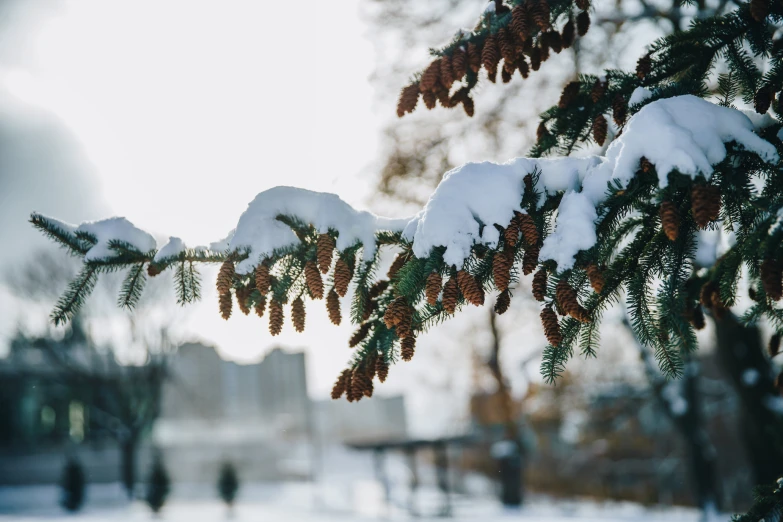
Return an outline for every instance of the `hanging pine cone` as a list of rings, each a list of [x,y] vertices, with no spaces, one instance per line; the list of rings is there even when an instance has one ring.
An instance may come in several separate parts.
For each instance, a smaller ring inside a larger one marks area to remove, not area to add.
[[[594,84],[591,91],[591,98],[594,103],[597,103],[604,95],[606,91],[607,87],[607,82],[602,82],[599,78]]]
[[[578,81],[572,81],[567,84],[563,90],[560,99],[557,106],[561,109],[567,109],[574,101],[578,95],[579,91],[580,85]]]
[[[756,22],[760,22],[764,21],[769,14],[769,0],[750,0],[750,12],[752,17]]]
[[[493,259],[493,276],[495,285],[500,292],[503,292],[507,290],[510,282],[511,274],[511,269],[513,261],[513,252],[509,251],[495,252]]]
[[[371,286],[368,293],[370,299],[374,299],[378,297],[383,294],[388,287],[390,283],[388,280],[379,280]]]
[[[562,47],[566,49],[570,48],[573,44],[575,39],[575,33],[576,31],[574,22],[572,18],[569,18],[568,22],[564,26],[561,33],[560,38],[562,43]]]
[[[507,289],[499,294],[494,307],[495,312],[499,315],[504,314],[508,309],[510,305],[510,293],[508,289]]]
[[[366,375],[371,381],[374,379],[376,372],[376,363],[378,356],[378,352],[373,348],[368,354],[363,363],[364,370]]]
[[[599,115],[593,120],[592,129],[592,134],[595,141],[599,146],[603,146],[607,137],[608,127],[608,123],[606,119],[603,115]]]
[[[435,109],[437,102],[437,98],[435,94],[431,91],[427,91],[422,94],[422,99],[426,108],[429,110]]]
[[[332,389],[331,396],[332,399],[335,400],[339,399],[346,391],[346,386],[347,382],[351,375],[351,371],[346,369],[341,372],[336,381]]]
[[[387,273],[387,278],[392,279],[396,276],[400,269],[404,266],[408,259],[408,254],[404,253],[399,253],[395,258],[389,269]]]
[[[282,330],[284,319],[282,303],[272,298],[269,305],[269,329],[271,336],[278,336]]]
[[[586,269],[587,276],[591,286],[596,293],[600,294],[602,291],[605,284],[605,279],[602,271],[597,265],[593,264],[589,264]]]
[[[510,221],[508,225],[503,232],[504,242],[507,247],[512,248],[516,246],[518,239],[520,231],[519,219],[515,214]]]
[[[230,291],[223,293],[219,294],[219,309],[222,317],[226,320],[230,318],[232,310],[232,306],[233,302],[231,292]]]
[[[403,319],[407,305],[404,297],[398,297],[390,303],[385,311],[383,319],[386,327],[390,329],[398,324]]]
[[[762,262],[760,270],[760,275],[763,288],[768,297],[775,301],[780,300],[783,295],[783,270],[780,263],[774,259],[768,258]]]
[[[475,110],[474,101],[470,97],[466,97],[462,102],[463,108],[465,112],[468,117],[473,117]]]
[[[537,128],[536,137],[538,142],[540,142],[546,137],[550,134],[549,133],[544,122],[540,122]]]
[[[339,297],[334,288],[332,288],[329,292],[326,299],[326,305],[329,317],[331,322],[335,325],[339,325],[341,321],[341,314]]]
[[[538,71],[541,65],[542,59],[541,50],[537,47],[533,47],[530,52],[530,57],[531,67],[533,71]]]
[[[702,184],[697,184],[693,186],[691,193],[692,210],[694,218],[698,227],[704,229],[712,221],[716,220],[719,216],[721,201],[719,188],[715,186]]]
[[[356,401],[360,400],[363,396],[371,397],[373,392],[373,386],[372,382],[368,377],[363,369],[356,367],[352,372],[352,384],[351,388],[353,392],[354,400]]]
[[[362,323],[356,331],[351,337],[349,341],[349,347],[353,348],[360,344],[367,336],[369,332],[371,327],[371,323]]]
[[[161,273],[161,269],[158,265],[154,263],[150,263],[147,267],[147,272],[150,277],[155,277]]]
[[[402,313],[399,321],[396,325],[395,330],[397,335],[400,339],[404,339],[413,335],[412,325],[413,319],[413,309],[407,305],[399,308]]]
[[[261,263],[256,266],[255,273],[255,282],[256,288],[262,296],[267,294],[270,289],[270,270],[268,265]]]
[[[640,58],[637,62],[636,70],[636,74],[639,79],[642,80],[648,75],[650,74],[652,66],[652,61],[649,53]]]
[[[446,89],[450,89],[455,81],[453,73],[453,66],[452,61],[450,56],[445,55],[440,58],[440,79],[442,84]]]
[[[335,244],[334,238],[329,233],[323,233],[318,236],[316,247],[316,254],[318,266],[322,274],[327,274],[330,270]]]
[[[640,170],[644,173],[649,173],[653,171],[654,167],[654,166],[646,157],[642,156],[640,159]]]
[[[705,326],[705,317],[701,306],[697,304],[692,310],[690,314],[688,319],[691,324],[696,330],[702,330]]]
[[[480,48],[473,43],[468,43],[467,53],[468,55],[468,66],[474,73],[478,73],[481,67],[482,59],[482,52]]]
[[[313,299],[322,299],[324,290],[323,283],[321,276],[314,261],[308,261],[305,265],[304,271],[306,284],[310,294]]]
[[[588,12],[584,11],[578,14],[576,20],[577,32],[580,37],[584,36],[588,32],[590,25],[591,20]]]
[[[534,276],[532,283],[532,292],[535,299],[539,301],[543,302],[546,294],[548,277],[547,274],[546,269],[542,267],[542,268],[538,270]]]
[[[512,65],[516,60],[516,48],[512,37],[504,27],[498,30],[498,42],[501,55],[505,62]]]
[[[659,213],[663,230],[670,241],[676,241],[678,237],[680,222],[680,218],[679,213],[675,205],[670,201],[663,201],[660,206]]]
[[[544,62],[550,57],[549,49],[550,50],[548,43],[546,39],[540,37],[538,41],[538,46],[540,50],[541,61]]]
[[[518,220],[521,231],[526,243],[530,246],[538,244],[539,236],[537,228],[533,219],[529,214],[517,213],[516,216]]]
[[[500,59],[500,55],[496,35],[490,34],[485,40],[482,52],[482,64],[488,74],[490,81],[495,82],[494,78],[497,72],[497,67]]]
[[[590,7],[590,3],[589,0],[576,0],[576,5],[579,9],[583,11],[587,11]]]
[[[372,314],[377,308],[377,301],[370,299],[366,304],[362,316],[362,321],[366,321],[370,318]]]
[[[531,174],[526,174],[523,179],[523,181],[525,189],[525,193],[532,193],[534,190],[533,179]]]
[[[774,92],[770,88],[769,86],[764,86],[756,92],[754,99],[754,105],[755,111],[759,114],[763,114],[767,113],[771,105],[772,100],[774,96]]]
[[[463,48],[456,49],[451,57],[452,73],[454,81],[459,81],[463,79],[467,71],[468,66],[467,53]]]
[[[715,281],[708,281],[701,287],[700,292],[700,304],[706,308],[711,309],[715,300],[712,296],[717,293],[719,296],[719,287]]]
[[[513,31],[520,40],[524,42],[528,38],[530,31],[530,20],[527,3],[523,2],[512,9],[512,15],[511,26]]]
[[[346,294],[353,275],[350,267],[343,259],[338,257],[335,267],[334,274],[334,286],[337,293],[340,297],[344,297]]]
[[[422,92],[432,91],[440,81],[440,63],[438,58],[429,64],[422,74],[419,84]]]
[[[534,271],[538,265],[538,261],[540,249],[539,245],[530,245],[525,251],[523,258],[523,274],[528,275]]]
[[[619,92],[614,98],[612,107],[613,109],[613,117],[615,124],[619,127],[624,126],[627,116],[627,105],[625,100]]]
[[[440,274],[436,272],[432,272],[427,278],[425,285],[425,293],[428,304],[433,306],[437,304],[438,298],[441,291],[442,282],[442,278]]]
[[[520,53],[518,56],[516,65],[520,72],[520,73],[524,79],[528,78],[530,70],[529,66],[524,55]]]
[[[556,288],[556,299],[561,308],[574,318],[581,322],[590,322],[589,313],[579,304],[576,293],[572,287],[568,283],[565,279],[560,279]]]
[[[216,284],[218,294],[224,294],[230,291],[235,273],[233,261],[229,260],[225,260],[222,264],[217,277]]]
[[[255,311],[258,317],[263,317],[265,311],[266,305],[266,300],[264,296],[261,296],[256,302],[254,306]]]
[[[549,307],[545,307],[542,311],[540,316],[546,337],[551,346],[556,347],[562,342],[562,337],[556,313]]]
[[[556,31],[551,31],[547,33],[548,35],[548,45],[555,53],[559,54],[563,50],[564,46],[560,33]]]
[[[420,92],[418,83],[413,83],[403,88],[400,93],[397,106],[397,115],[401,118],[407,113],[413,112],[416,106]]]
[[[476,306],[480,306],[484,304],[485,295],[483,290],[472,275],[467,270],[460,270],[457,274],[457,281],[460,290],[467,301]]]
[[[380,382],[384,383],[388,376],[389,369],[389,365],[382,353],[376,360],[376,374]]]
[[[407,362],[411,360],[414,355],[416,342],[414,337],[407,337],[401,341],[401,349],[400,354],[402,359]]]
[[[449,314],[455,314],[456,306],[460,296],[459,288],[458,286],[456,277],[453,277],[448,280],[444,286],[442,300],[444,311]]]
[[[512,78],[512,74],[508,71],[505,65],[504,66],[501,71],[501,77],[502,83],[506,84],[510,82]]]
[[[779,353],[781,341],[781,335],[778,333],[776,333],[771,336],[769,343],[768,349],[769,351],[770,357],[775,357]]]
[[[305,327],[305,315],[306,317],[304,302],[301,297],[297,297],[292,304],[291,312],[292,322],[296,331],[299,332],[303,332]]]
[[[550,9],[547,0],[538,0],[530,6],[532,11],[531,14],[533,19],[537,26],[543,31],[549,29],[550,25]]]
[[[248,301],[250,297],[252,290],[248,287],[242,286],[236,289],[236,296],[238,305],[241,311],[245,315],[249,315],[250,309]]]

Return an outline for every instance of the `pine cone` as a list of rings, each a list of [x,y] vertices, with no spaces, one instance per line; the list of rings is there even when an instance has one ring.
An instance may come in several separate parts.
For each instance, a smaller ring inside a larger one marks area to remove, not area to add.
[[[364,396],[371,397],[373,392],[373,385],[371,380],[367,376],[365,371],[357,367],[353,369],[351,379],[352,382],[351,389],[353,393],[353,400],[358,401]]]
[[[418,83],[413,83],[403,88],[398,99],[397,112],[398,117],[402,117],[407,113],[413,112],[416,106],[420,92],[419,85]]]
[[[548,37],[548,45],[555,53],[559,54],[563,50],[564,46],[560,33],[555,31],[551,31],[547,33]]]
[[[750,5],[750,12],[752,17],[756,22],[760,22],[764,21],[769,14],[769,0],[751,0]]]
[[[218,294],[224,294],[230,291],[235,273],[233,261],[229,260],[225,260],[222,264],[217,277],[216,284]]]
[[[264,296],[261,296],[256,302],[254,306],[255,311],[258,316],[259,317],[263,317],[265,311],[266,305],[266,300]]]
[[[516,214],[520,227],[521,231],[526,243],[529,245],[536,245],[539,240],[539,236],[537,228],[533,219],[529,214],[518,213]]]
[[[467,270],[460,270],[457,274],[457,280],[460,290],[467,301],[476,306],[480,306],[484,304],[484,292],[475,279]]]
[[[346,391],[346,385],[351,376],[351,371],[346,369],[339,375],[333,387],[331,394],[331,398],[335,400],[339,399]]]
[[[548,277],[547,274],[546,269],[542,267],[542,268],[538,270],[534,276],[532,283],[532,292],[535,299],[539,301],[543,302],[546,294]]]
[[[588,32],[590,25],[591,20],[588,12],[584,11],[577,15],[576,22],[577,32],[580,37],[584,36]]]
[[[567,84],[563,90],[559,101],[558,106],[561,109],[567,109],[571,105],[578,95],[579,91],[580,85],[578,81],[572,81]]]
[[[545,307],[542,311],[540,316],[546,337],[551,346],[556,347],[562,342],[562,337],[556,313],[549,307]]]
[[[401,349],[400,353],[401,357],[404,361],[410,361],[414,355],[415,347],[415,337],[407,337],[402,340],[401,345]]]
[[[700,292],[700,304],[706,308],[711,309],[715,300],[712,296],[717,293],[719,296],[719,289],[717,283],[714,281],[708,281],[701,287]]]
[[[231,292],[230,291],[223,293],[219,294],[219,309],[222,317],[226,320],[230,318],[232,310],[232,306],[233,302]]]
[[[383,319],[386,327],[390,329],[398,324],[403,318],[407,304],[404,297],[398,297],[389,304],[384,314]]]
[[[413,309],[405,303],[404,305],[399,307],[398,310],[400,314],[400,318],[395,327],[397,336],[402,339],[409,337],[413,335],[412,327],[413,317]]]
[[[352,336],[349,341],[349,347],[353,348],[360,344],[367,336],[369,332],[371,327],[371,323],[362,323],[356,331]]]
[[[451,101],[449,95],[449,90],[444,87],[439,87],[441,88],[436,89],[435,94],[437,100],[443,108],[451,108],[452,106]]]
[[[362,319],[363,321],[367,321],[371,316],[373,312],[377,309],[377,301],[372,299],[367,302],[363,312]]]
[[[774,96],[774,92],[770,88],[769,86],[764,86],[756,92],[754,100],[754,106],[756,113],[763,114],[767,113],[771,105],[772,100]]]
[[[613,117],[615,124],[619,127],[624,126],[627,116],[627,105],[625,100],[619,92],[615,97],[613,101]]]
[[[321,233],[317,239],[316,252],[317,261],[321,273],[326,274],[329,272],[331,265],[335,243],[334,239],[329,233]]]
[[[665,201],[661,203],[659,211],[662,227],[666,235],[670,241],[676,241],[678,237],[680,222],[680,218],[679,213],[675,205],[669,201]]]
[[[513,261],[513,253],[510,251],[497,251],[493,258],[493,274],[495,285],[500,292],[503,292],[507,290],[510,282],[511,274],[511,269]]]
[[[450,89],[455,81],[453,71],[453,66],[452,61],[450,56],[445,55],[440,58],[440,76],[441,82],[446,89]]]
[[[334,286],[337,293],[340,297],[344,297],[346,294],[353,275],[350,266],[341,258],[339,256],[335,266],[334,275]]]
[[[458,286],[456,277],[453,277],[448,280],[444,286],[442,300],[444,311],[449,314],[455,314],[456,306],[460,296],[460,292]]]
[[[467,71],[468,64],[467,61],[467,55],[466,51],[459,47],[454,53],[451,58],[452,70],[454,81],[459,81],[463,79]]]
[[[421,92],[433,91],[438,83],[440,82],[440,63],[438,58],[429,64],[422,74],[419,84]]]
[[[482,64],[493,82],[492,77],[496,74],[500,56],[496,36],[490,33],[487,37],[484,43],[482,54]]]
[[[653,171],[654,167],[654,166],[646,157],[642,156],[640,159],[640,170],[644,173],[649,173]]]
[[[783,270],[780,263],[774,259],[768,258],[763,261],[761,265],[760,275],[763,288],[768,297],[775,301],[780,300],[783,295]]]
[[[537,128],[536,137],[538,142],[540,142],[546,137],[550,134],[549,133],[544,122],[540,122]]]
[[[373,284],[373,285],[369,290],[368,294],[370,299],[374,299],[378,297],[383,294],[388,287],[390,283],[388,280],[380,280]]]
[[[465,112],[468,117],[473,117],[475,111],[474,102],[471,98],[467,97],[462,103]]]
[[[329,317],[331,322],[335,325],[339,325],[341,321],[341,314],[339,297],[337,293],[333,287],[329,292],[326,299],[326,305]]]
[[[640,58],[637,62],[636,70],[636,74],[639,79],[642,80],[651,73],[652,61],[649,53]]]
[[[426,108],[429,110],[435,109],[437,103],[437,99],[436,94],[430,91],[422,93],[422,99]]]
[[[530,31],[530,17],[527,4],[523,2],[513,8],[511,24],[512,29],[519,39],[524,42],[528,38]]]
[[[505,245],[510,248],[514,248],[517,243],[520,231],[519,217],[515,214],[510,221],[508,225],[504,230],[503,233]]]
[[[432,272],[427,278],[425,285],[425,293],[428,304],[433,306],[437,304],[438,298],[441,291],[442,282],[442,278],[440,274],[436,272]]]
[[[542,60],[542,56],[540,48],[535,47],[530,50],[530,57],[531,67],[533,71],[538,71],[541,65]]]
[[[534,190],[533,179],[531,174],[526,174],[523,179],[523,181],[525,189],[525,193],[532,193]]]
[[[586,273],[587,273],[590,284],[594,291],[599,294],[601,293],[605,284],[604,276],[602,271],[597,265],[593,264],[589,264],[586,269]]]
[[[517,56],[516,47],[512,35],[505,28],[501,28],[498,32],[498,42],[501,55],[506,64],[514,64],[516,61],[516,54]],[[513,72],[512,68],[511,72]]]
[[[272,298],[269,305],[269,331],[272,336],[276,336],[280,334],[284,321],[283,308],[282,303]]]
[[[379,380],[382,384],[387,379],[389,370],[389,365],[384,356],[380,355],[376,360],[376,373]]]
[[[300,296],[293,301],[291,310],[292,322],[296,331],[299,332],[303,332],[305,328],[305,315],[306,317],[304,302]]]
[[[574,318],[583,323],[590,322],[589,313],[579,304],[576,293],[572,287],[568,283],[565,279],[560,279],[556,288],[556,299],[561,308]]]
[[[566,49],[570,48],[573,44],[575,39],[575,31],[576,33],[575,25],[573,19],[569,18],[568,22],[564,26],[560,36],[563,48]]]
[[[704,229],[712,221],[716,220],[719,216],[721,203],[720,192],[718,187],[710,185],[697,184],[693,186],[691,193],[692,209],[694,219],[698,227]]]
[[[697,304],[692,310],[690,314],[688,319],[691,324],[696,330],[702,330],[705,326],[705,317],[701,306]]]
[[[770,357],[775,357],[779,353],[781,341],[781,335],[778,333],[776,333],[771,336],[768,348]]]
[[[494,309],[497,314],[500,315],[504,314],[508,309],[510,305],[510,293],[508,289],[500,293],[496,301]]]
[[[255,282],[256,288],[262,296],[267,294],[269,292],[271,284],[270,277],[270,270],[268,265],[261,263],[256,266],[255,273]]]
[[[603,82],[599,78],[594,84],[591,91],[591,98],[594,103],[597,103],[604,95],[606,91],[607,87],[607,83]]]
[[[467,53],[468,55],[468,63],[469,67],[474,73],[478,73],[480,69],[482,61],[482,50],[473,43],[468,43]]]
[[[599,115],[593,120],[592,129],[592,134],[595,141],[599,146],[603,146],[607,137],[608,127],[608,123],[603,115]]]
[[[538,261],[540,249],[539,245],[530,245],[525,251],[523,258],[523,274],[528,275],[534,271],[538,265]]]
[[[539,28],[544,31],[550,28],[550,9],[547,0],[539,0],[531,5],[531,14],[534,21]]]
[[[544,62],[550,57],[549,49],[550,50],[547,40],[545,38],[539,37],[538,44],[540,51],[541,61]]]
[[[248,287],[243,286],[236,289],[236,294],[237,302],[239,307],[241,311],[244,315],[249,315],[250,309],[248,302],[252,290]]]
[[[520,53],[518,56],[516,65],[519,70],[521,75],[525,80],[529,76],[530,68],[526,60],[524,55]]]
[[[305,265],[304,271],[306,284],[310,294],[313,299],[322,299],[324,291],[323,281],[314,261],[308,261]]]
[[[506,84],[510,82],[512,78],[512,74],[508,71],[505,65],[504,66],[501,71],[501,77],[502,83]]]
[[[587,11],[590,7],[590,3],[589,0],[576,0],[576,5],[579,9],[583,11]]]
[[[157,264],[154,263],[150,263],[147,267],[147,272],[150,277],[155,277],[161,273],[162,272],[160,268]]]
[[[388,270],[387,275],[388,279],[393,279],[399,271],[405,264],[408,258],[407,252],[398,254]]]

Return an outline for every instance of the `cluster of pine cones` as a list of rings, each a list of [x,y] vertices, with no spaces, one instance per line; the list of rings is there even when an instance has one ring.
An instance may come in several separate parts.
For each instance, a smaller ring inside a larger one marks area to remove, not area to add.
[[[718,187],[699,183],[694,185],[691,190],[691,209],[694,220],[700,229],[706,228],[708,224],[718,219],[721,207],[721,195]],[[677,241],[681,224],[681,216],[675,204],[670,201],[663,201],[659,208],[659,213],[662,229],[670,241]]]
[[[415,109],[420,95],[427,109],[433,109],[439,102],[443,107],[451,108],[461,104],[469,117],[474,115],[474,103],[469,94],[475,83],[475,79],[451,94],[452,86],[470,74],[476,75],[483,66],[489,80],[494,83],[499,69],[503,83],[509,83],[517,69],[523,78],[527,78],[531,71],[537,71],[543,61],[548,59],[551,51],[558,53],[572,46],[576,35],[583,36],[590,27],[589,0],[576,0],[577,7],[582,11],[574,19],[570,17],[560,32],[553,29],[550,20],[550,10],[547,0],[527,0],[510,9],[498,0],[494,16],[501,17],[510,12],[507,24],[496,31],[479,36],[474,34],[466,44],[447,49],[423,71],[418,81],[403,88],[398,101],[397,113],[400,118]],[[504,64],[500,68],[501,58]]]

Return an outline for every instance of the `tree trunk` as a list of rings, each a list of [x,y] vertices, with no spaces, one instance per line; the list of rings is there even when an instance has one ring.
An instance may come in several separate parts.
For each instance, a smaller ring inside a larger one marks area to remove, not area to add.
[[[129,499],[134,499],[136,477],[136,464],[138,448],[138,438],[135,436],[130,436],[120,442],[121,450],[121,480]]]

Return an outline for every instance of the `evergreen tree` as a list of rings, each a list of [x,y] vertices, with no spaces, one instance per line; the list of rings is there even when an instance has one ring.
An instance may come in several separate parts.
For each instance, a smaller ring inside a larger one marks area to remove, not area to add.
[[[148,504],[154,513],[158,513],[164,505],[170,491],[170,480],[160,455],[156,455],[154,459],[147,485],[147,489],[145,499]]]
[[[61,506],[68,511],[74,512],[80,510],[84,502],[86,485],[84,470],[80,462],[74,458],[68,458],[64,468],[61,483]]]
[[[230,462],[226,462],[221,467],[220,473],[217,486],[220,497],[226,503],[229,508],[233,507],[233,504],[239,488],[239,479],[235,467]]]

